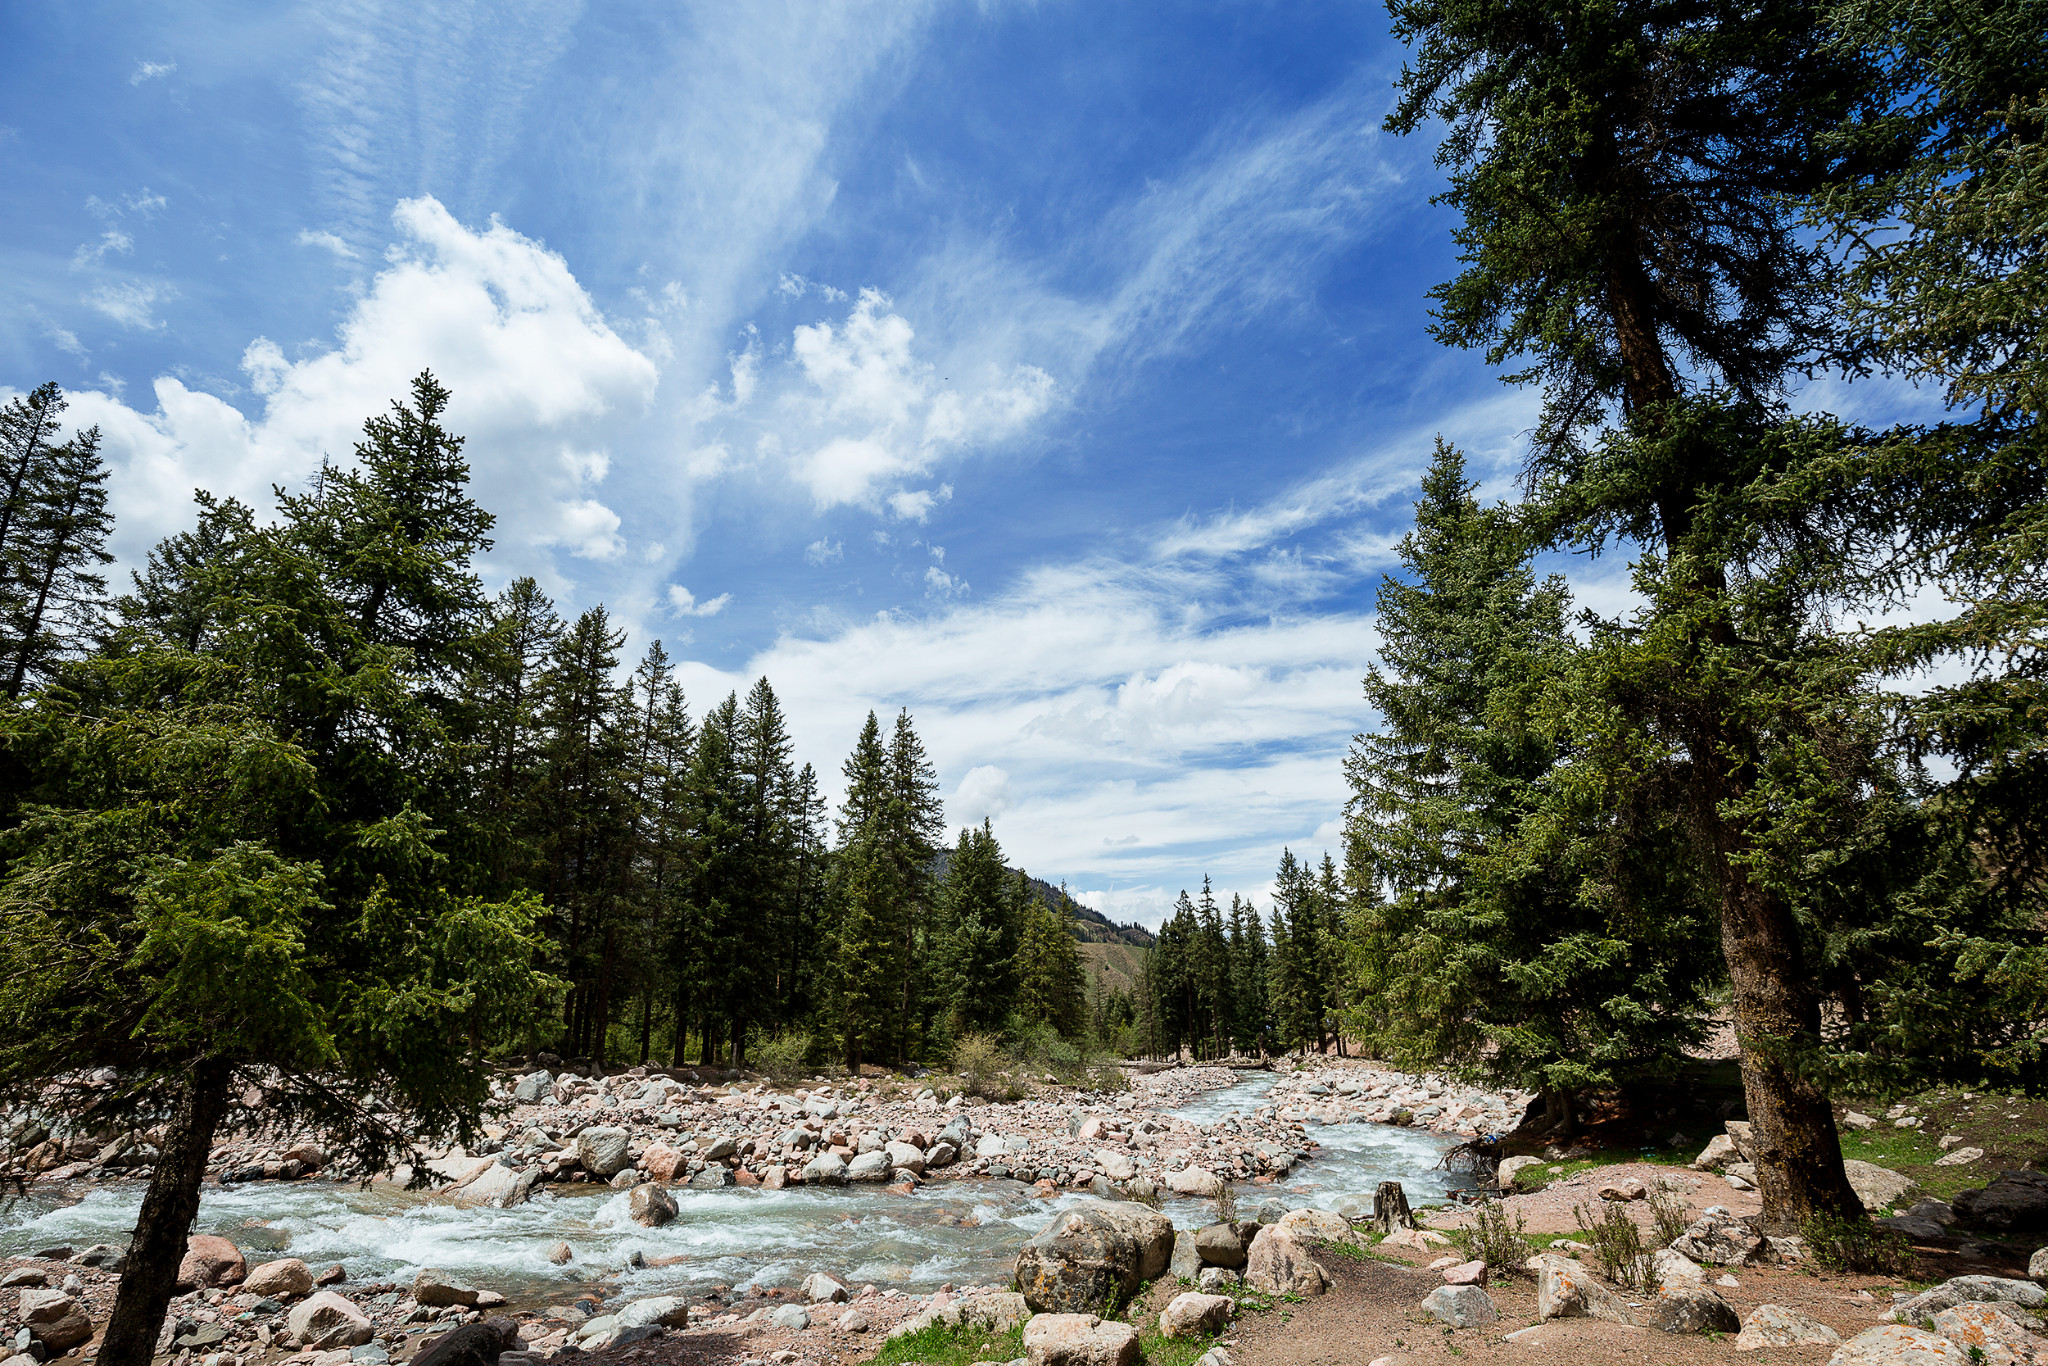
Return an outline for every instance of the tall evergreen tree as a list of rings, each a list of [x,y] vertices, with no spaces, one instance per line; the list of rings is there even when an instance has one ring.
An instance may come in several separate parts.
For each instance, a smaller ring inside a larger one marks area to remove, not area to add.
[[[1009,878],[1008,895],[1015,915],[1023,924],[1023,935],[1015,958],[1021,969],[1016,1007],[1026,1020],[1049,1025],[1065,1038],[1080,1038],[1085,1024],[1085,989],[1080,955],[1073,929],[1073,904],[1063,886],[1056,900],[1049,902],[1032,894],[1025,874],[1020,869]]]
[[[999,845],[986,819],[980,828],[962,829],[939,895],[940,910],[935,979],[937,1001],[947,1037],[1000,1031],[1017,997],[1020,940],[1024,929]]]
[[[99,458],[100,433],[95,426],[48,450],[47,455],[29,474],[30,488],[15,521],[14,535],[20,548],[11,566],[18,576],[0,629],[9,657],[4,664],[6,697],[17,698],[30,681],[47,677],[61,659],[80,656],[101,633],[105,579],[96,570],[114,558],[104,547],[113,525],[105,487],[108,472]]]

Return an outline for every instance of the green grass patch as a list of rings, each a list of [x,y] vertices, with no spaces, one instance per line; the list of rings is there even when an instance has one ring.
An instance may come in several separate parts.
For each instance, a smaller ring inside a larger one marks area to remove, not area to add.
[[[1683,1148],[1614,1148],[1601,1150],[1587,1157],[1560,1162],[1547,1162],[1540,1166],[1526,1167],[1516,1173],[1513,1189],[1521,1193],[1533,1193],[1551,1184],[1594,1169],[1624,1164],[1637,1163],[1683,1168],[1689,1165],[1707,1140],[1703,1139],[1697,1144],[1689,1144]]]
[[[910,1362],[923,1366],[969,1366],[976,1361],[1011,1361],[1024,1355],[1022,1325],[1000,1334],[976,1327],[952,1327],[936,1324],[913,1333],[887,1340],[872,1360],[873,1366],[907,1366]]]

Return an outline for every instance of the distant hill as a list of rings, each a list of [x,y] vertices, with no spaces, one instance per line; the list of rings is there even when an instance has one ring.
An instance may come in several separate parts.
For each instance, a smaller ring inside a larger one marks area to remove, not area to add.
[[[1117,924],[1100,913],[1074,901],[1073,933],[1077,941],[1083,944],[1098,944],[1148,948],[1155,946],[1156,936],[1138,924]],[[1039,878],[1026,874],[1028,884],[1035,897],[1043,904],[1056,907],[1059,900],[1059,888]],[[943,849],[935,856],[933,867],[935,876],[943,882],[950,863],[951,849]]]
[[[1129,943],[1085,942],[1080,947],[1088,978],[1091,983],[1099,979],[1107,990],[1120,989],[1135,995],[1140,979],[1142,949]]]

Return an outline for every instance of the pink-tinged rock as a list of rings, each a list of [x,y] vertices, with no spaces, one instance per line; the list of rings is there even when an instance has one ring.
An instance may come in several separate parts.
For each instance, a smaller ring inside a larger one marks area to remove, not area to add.
[[[1129,1324],[1114,1321],[1106,1322],[1092,1314],[1040,1314],[1026,1322],[1023,1340],[1030,1366],[1136,1366],[1140,1352],[1137,1334]]]
[[[1441,1270],[1442,1277],[1446,1285],[1468,1285],[1483,1286],[1487,1284],[1488,1270],[1486,1261],[1474,1259]]]
[[[1902,1324],[1885,1324],[1865,1330],[1849,1340],[1829,1358],[1828,1366],[1970,1366],[1970,1356],[1966,1349],[1938,1334]]]
[[[243,1254],[227,1239],[211,1235],[193,1235],[188,1242],[188,1250],[178,1269],[177,1286],[182,1291],[211,1288],[238,1283],[244,1278],[247,1268]]]
[[[1268,1296],[1321,1294],[1326,1287],[1328,1277],[1311,1258],[1305,1246],[1296,1236],[1275,1224],[1260,1229],[1249,1248],[1244,1273],[1244,1284]]]
[[[1597,1193],[1599,1199],[1612,1202],[1630,1202],[1644,1199],[1647,1195],[1647,1188],[1641,1180],[1636,1178],[1628,1178],[1622,1181],[1608,1183],[1600,1187]]]
[[[277,1298],[294,1298],[311,1293],[314,1287],[313,1274],[305,1262],[295,1258],[285,1258],[262,1264],[250,1270],[243,1282],[244,1291],[255,1295]]]
[[[1168,1338],[1190,1337],[1221,1332],[1234,1313],[1234,1301],[1227,1296],[1188,1292],[1176,1296],[1161,1313],[1159,1323],[1162,1335]]]
[[[358,1307],[342,1296],[332,1291],[322,1291],[311,1296],[292,1309],[287,1319],[288,1330],[303,1350],[328,1351],[362,1345],[371,1341],[374,1335],[373,1323]]]
[[[1577,1261],[1549,1254],[1541,1254],[1531,1259],[1537,1274],[1537,1307],[1539,1319],[1586,1317],[1627,1325],[1636,1323],[1625,1304]]]
[[[762,1189],[775,1190],[784,1188],[788,1179],[787,1169],[779,1164],[769,1166],[761,1179]]]
[[[1829,1326],[1800,1313],[1775,1304],[1758,1305],[1743,1318],[1741,1329],[1735,1341],[1736,1351],[1750,1351],[1767,1347],[1838,1346],[1841,1342],[1840,1335]]]
[[[649,1146],[642,1154],[639,1160],[639,1168],[650,1180],[664,1182],[673,1181],[685,1158],[684,1154],[664,1143],[658,1142]]]
[[[1966,1350],[1982,1353],[1984,1366],[2041,1366],[2048,1361],[2048,1340],[2034,1335],[2002,1305],[1982,1302],[1964,1304],[1937,1312],[1933,1317],[1934,1330]]]

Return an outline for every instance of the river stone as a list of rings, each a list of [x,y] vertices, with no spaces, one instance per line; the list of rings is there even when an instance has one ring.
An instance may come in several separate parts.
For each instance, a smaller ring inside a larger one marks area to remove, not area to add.
[[[894,1141],[885,1145],[883,1152],[889,1168],[907,1170],[920,1175],[924,1173],[928,1160],[924,1150],[913,1144],[901,1141]]]
[[[1758,1306],[1742,1319],[1735,1345],[1738,1351],[1756,1350],[1764,1347],[1835,1346],[1841,1343],[1840,1335],[1826,1324],[1779,1305],[1764,1304]]]
[[[984,1135],[975,1142],[974,1152],[977,1158],[994,1159],[1006,1156],[1009,1151],[1008,1141],[1000,1135],[991,1133]]]
[[[802,1285],[802,1292],[810,1303],[840,1303],[848,1300],[849,1294],[845,1285],[827,1273],[817,1272],[806,1278]]]
[[[446,1192],[447,1198],[456,1203],[472,1206],[506,1209],[525,1203],[542,1174],[538,1167],[516,1169],[495,1163],[476,1175]]]
[[[1219,1266],[1204,1266],[1196,1280],[1197,1288],[1209,1294],[1230,1294],[1242,1285],[1242,1277],[1239,1271]]]
[[[2004,1233],[2017,1233],[2048,1229],[2048,1174],[2018,1169],[2002,1171],[1987,1187],[1958,1193],[1950,1203],[1959,1221],[1972,1228]]]
[[[421,1305],[431,1307],[460,1306],[468,1309],[476,1305],[479,1292],[473,1288],[460,1284],[446,1273],[434,1268],[422,1268],[416,1275],[413,1291],[414,1300]]]
[[[1236,1225],[1229,1223],[1217,1223],[1203,1227],[1192,1234],[1193,1249],[1202,1264],[1231,1268],[1243,1268],[1247,1257],[1245,1242]]]
[[[2028,1281],[1979,1275],[1970,1275],[1950,1279],[1895,1306],[1885,1317],[1902,1322],[1914,1322],[1945,1309],[1967,1302],[2010,1303],[2025,1309],[2039,1309],[2048,1299],[2048,1291]]]
[[[1521,1171],[1533,1166],[1543,1166],[1543,1158],[1524,1155],[1505,1158],[1499,1163],[1496,1172],[1497,1185],[1504,1190],[1514,1187],[1516,1177]]]
[[[1223,1184],[1214,1173],[1200,1166],[1191,1165],[1165,1174],[1165,1185],[1177,1194],[1198,1198],[1213,1198],[1221,1191]]]
[[[20,1290],[17,1308],[22,1319],[32,1327],[56,1322],[74,1311],[77,1305],[73,1296],[61,1289],[31,1288]]]
[[[412,1359],[408,1366],[495,1366],[504,1350],[517,1340],[517,1324],[509,1318],[493,1318],[480,1323],[460,1325],[434,1338]]]
[[[1305,1241],[1355,1245],[1357,1239],[1349,1224],[1339,1215],[1319,1209],[1305,1208],[1290,1211],[1275,1226]]]
[[[94,1329],[91,1321],[80,1308],[74,1307],[65,1315],[53,1321],[33,1326],[33,1336],[52,1356],[60,1356],[85,1343],[92,1337]],[[226,1335],[224,1328],[220,1336],[224,1339]]]
[[[1902,1324],[1885,1324],[1865,1330],[1849,1340],[1828,1359],[1828,1366],[1969,1366],[1970,1358],[1965,1349],[1938,1334]]]
[[[847,1183],[847,1165],[838,1155],[828,1152],[822,1152],[803,1167],[803,1178],[806,1183],[824,1185],[843,1185]]]
[[[1196,1242],[1196,1234],[1180,1229],[1174,1236],[1174,1243],[1168,1270],[1176,1279],[1189,1280],[1197,1277],[1203,1264]]]
[[[732,1170],[721,1164],[707,1166],[690,1177],[689,1186],[696,1189],[720,1189],[734,1185],[736,1179]]]
[[[1185,1291],[1173,1298],[1160,1314],[1159,1324],[1162,1335],[1168,1338],[1190,1337],[1221,1332],[1231,1319],[1235,1306],[1233,1300],[1227,1296]]]
[[[1474,1328],[1498,1321],[1501,1315],[1487,1292],[1476,1285],[1445,1285],[1433,1290],[1423,1301],[1421,1307],[1440,1322],[1455,1328]]]
[[[892,1339],[914,1333],[935,1325],[951,1328],[960,1327],[979,1329],[992,1333],[1005,1333],[1027,1321],[1033,1315],[1023,1295],[1012,1291],[971,1295],[906,1319],[889,1330],[887,1336]]]
[[[1029,1366],[1135,1366],[1140,1354],[1138,1335],[1128,1323],[1104,1321],[1093,1314],[1067,1313],[1038,1313],[1025,1326],[1023,1339]]]
[[[1269,1296],[1320,1294],[1326,1288],[1327,1276],[1310,1257],[1304,1243],[1292,1233],[1276,1224],[1260,1227],[1248,1251],[1244,1277],[1247,1286]]]
[[[530,1104],[539,1102],[545,1097],[552,1097],[554,1078],[544,1069],[522,1076],[515,1085],[513,1093],[515,1101]]]
[[[285,1258],[262,1264],[250,1270],[242,1284],[243,1292],[261,1297],[294,1298],[311,1293],[314,1287],[312,1272],[305,1262],[296,1258]]]
[[[686,1299],[675,1296],[655,1296],[631,1302],[615,1315],[620,1327],[634,1327],[646,1325],[656,1325],[668,1327],[686,1327],[688,1320]]]
[[[1696,1171],[1719,1171],[1731,1162],[1738,1160],[1740,1155],[1735,1141],[1726,1134],[1714,1135],[1690,1166]]]
[[[361,1345],[372,1340],[375,1331],[370,1319],[352,1302],[332,1291],[320,1291],[302,1301],[289,1312],[286,1326],[303,1350],[325,1351]]]
[[[1484,1260],[1474,1259],[1442,1269],[1441,1275],[1446,1285],[1453,1286],[1471,1285],[1484,1286],[1488,1281],[1489,1268]]]
[[[176,1285],[182,1291],[211,1288],[238,1283],[246,1273],[246,1263],[242,1253],[227,1239],[211,1235],[193,1235],[188,1242],[188,1249],[177,1270]]]
[[[1621,1300],[1597,1280],[1588,1269],[1576,1261],[1551,1254],[1539,1254],[1530,1260],[1537,1272],[1537,1309],[1540,1320],[1571,1317],[1587,1317],[1632,1326],[1636,1321]]]
[[[954,1164],[958,1157],[958,1149],[954,1144],[942,1140],[936,1143],[926,1152],[926,1168],[940,1168]]]
[[[609,1179],[629,1165],[630,1133],[624,1128],[602,1126],[584,1129],[576,1138],[577,1155],[584,1170],[597,1177]]]
[[[1091,1200],[1084,1199],[1058,1214],[1019,1252],[1015,1279],[1032,1310],[1042,1313],[1083,1313],[1106,1306],[1111,1296],[1129,1297],[1141,1282],[1155,1279],[1168,1270],[1176,1239],[1170,1218],[1136,1202]]]
[[[685,1156],[680,1150],[657,1141],[644,1150],[638,1164],[641,1171],[652,1181],[668,1182],[674,1180],[685,1161]]]
[[[628,1213],[635,1223],[648,1227],[660,1227],[674,1219],[678,1211],[675,1201],[664,1187],[651,1181],[634,1187],[628,1198]]]
[[[0,1275],[0,1289],[38,1288],[47,1284],[47,1273],[40,1267],[19,1267]]]
[[[1648,1326],[1663,1332],[1677,1334],[1731,1333],[1739,1330],[1741,1322],[1735,1310],[1712,1289],[1703,1285],[1679,1285],[1660,1290],[1647,1309]]]
[[[1683,1254],[1672,1248],[1663,1248],[1654,1253],[1651,1260],[1651,1282],[1657,1289],[1704,1284],[1706,1279],[1704,1269]]]
[[[1116,1181],[1126,1181],[1136,1175],[1136,1166],[1128,1154],[1116,1149],[1098,1147],[1091,1155],[1095,1168],[1105,1176]]]
[[[811,1322],[809,1314],[803,1306],[794,1304],[784,1304],[776,1308],[769,1316],[771,1324],[776,1328],[791,1331],[803,1331],[809,1329]]]
[[[966,1115],[957,1115],[939,1133],[938,1142],[952,1147],[958,1152],[966,1149],[973,1136],[973,1126],[971,1120]]]
[[[2029,1277],[2037,1281],[2048,1283],[2048,1246],[2035,1251],[2030,1257],[2028,1272]]]
[[[889,1179],[891,1169],[887,1153],[880,1151],[871,1151],[858,1154],[848,1166],[846,1176],[850,1182],[883,1183]]]
[[[1868,1212],[1875,1214],[1904,1202],[1918,1189],[1913,1181],[1895,1171],[1856,1159],[1845,1159],[1843,1166],[1851,1186]]]

